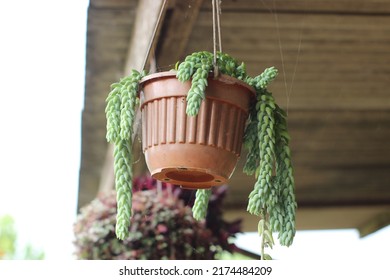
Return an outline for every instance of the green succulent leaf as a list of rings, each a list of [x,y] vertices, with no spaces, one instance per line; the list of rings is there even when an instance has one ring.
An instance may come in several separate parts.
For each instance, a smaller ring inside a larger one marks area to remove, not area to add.
[[[131,151],[132,147],[132,141],[133,125],[135,117],[136,106],[139,104],[138,93],[139,81],[147,74],[143,71],[141,73],[133,69],[129,76],[123,78],[118,82],[111,85],[111,91],[106,100],[106,108],[105,110],[107,122],[107,132],[106,137],[108,142],[114,144],[114,162],[115,184],[117,195],[117,215],[116,234],[119,239],[124,240],[128,235],[130,222],[132,202],[132,155]]]
[[[273,242],[270,233],[277,232],[279,241],[281,245],[288,246],[292,244],[295,233],[295,213],[297,205],[295,199],[293,169],[291,159],[291,152],[289,148],[290,135],[287,130],[287,113],[277,105],[272,95],[267,89],[268,85],[274,80],[278,73],[277,68],[271,67],[266,69],[263,73],[253,78],[247,76],[244,81],[255,88],[257,97],[257,103],[250,108],[248,122],[245,130],[244,139],[244,146],[248,151],[247,159],[243,171],[250,175],[255,174],[256,182],[253,190],[249,195],[247,211],[269,221],[269,232],[267,233],[264,228],[262,230],[259,223],[259,232],[265,236],[264,244],[272,247]]]
[[[210,197],[212,193],[212,189],[198,189],[196,192],[196,196],[194,204],[192,209],[193,213],[193,217],[197,220],[200,220],[206,218],[207,210]]]

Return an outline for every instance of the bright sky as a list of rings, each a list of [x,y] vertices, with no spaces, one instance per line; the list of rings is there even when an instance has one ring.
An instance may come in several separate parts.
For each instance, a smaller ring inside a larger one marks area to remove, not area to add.
[[[18,227],[21,242],[31,241],[36,247],[43,247],[47,258],[59,259],[70,258],[72,248],[68,245],[73,236],[72,225],[76,212],[76,208],[80,154],[80,123],[83,104],[84,85],[87,0],[54,1],[49,0],[0,1],[0,67],[1,101],[0,120],[1,124],[0,151],[1,174],[0,179],[0,215],[8,213],[14,216]]]
[[[278,243],[273,250],[266,249],[266,253],[268,253],[275,259],[286,261],[307,260],[309,261],[313,259],[327,261],[343,261],[347,260],[352,261],[365,260],[369,263],[376,260],[387,260],[390,248],[390,225],[364,238],[360,238],[358,231],[354,229],[340,230],[318,230],[298,231],[294,239],[294,243],[290,247],[286,247],[279,245],[274,234],[275,241]],[[253,244],[259,244],[259,238],[256,232],[238,236],[236,244],[240,247],[245,247],[249,250],[259,254],[261,248]]]
[[[31,242],[34,246],[44,249],[47,259],[71,259],[73,250],[70,244],[73,238],[72,224],[75,220],[80,158],[81,111],[83,106],[84,86],[86,23],[87,0],[49,0],[0,1],[0,77],[1,93],[0,126],[2,130],[0,140],[0,215],[11,214],[16,220],[21,242]],[[298,232],[293,246],[287,249],[279,247],[269,254],[276,258],[281,259],[312,258],[327,259],[337,256],[341,258],[360,258],[364,256],[381,257],[385,258],[390,247],[390,226],[379,232],[361,240],[355,230],[337,231]],[[239,238],[239,244],[251,248],[258,243],[257,237],[253,235],[251,237]]]

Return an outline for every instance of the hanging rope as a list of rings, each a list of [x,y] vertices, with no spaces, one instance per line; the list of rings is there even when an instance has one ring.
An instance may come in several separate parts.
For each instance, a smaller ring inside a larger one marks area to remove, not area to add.
[[[212,5],[213,25],[213,50],[214,58],[213,62],[214,70],[214,76],[215,78],[219,76],[219,70],[217,64],[217,45],[219,49],[219,52],[222,52],[221,32],[220,19],[220,12],[221,14],[220,5],[220,0],[212,0]]]

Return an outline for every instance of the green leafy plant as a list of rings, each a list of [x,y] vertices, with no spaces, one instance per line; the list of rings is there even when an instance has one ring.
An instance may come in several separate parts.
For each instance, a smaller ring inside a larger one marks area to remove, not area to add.
[[[266,246],[272,247],[274,243],[272,232],[278,233],[278,239],[282,245],[291,246],[295,233],[295,212],[297,205],[295,201],[293,171],[289,146],[290,137],[287,130],[286,113],[276,104],[271,92],[267,88],[277,75],[277,70],[273,67],[267,68],[260,75],[252,77],[247,74],[245,64],[239,63],[226,53],[217,53],[216,59],[212,53],[203,51],[194,53],[186,57],[184,61],[176,65],[176,77],[183,82],[191,80],[191,87],[186,98],[187,104],[186,115],[193,116],[198,114],[200,106],[205,97],[205,90],[208,84],[207,79],[213,73],[224,74],[239,79],[255,89],[256,93],[256,101],[251,105],[244,137],[244,146],[248,151],[244,172],[255,176],[256,180],[253,191],[249,195],[247,211],[259,217],[259,232],[262,241],[261,246],[263,252]],[[118,214],[116,232],[119,239],[126,239],[131,213],[131,183],[132,179],[131,162],[131,137],[135,111],[138,100],[139,81],[145,74],[133,70],[129,76],[112,85],[112,90],[107,99],[107,140],[115,145],[115,171],[118,206]],[[193,210],[194,218],[203,219],[205,215],[211,191],[198,190]]]
[[[20,244],[18,244],[18,237],[17,232],[15,228],[15,222],[12,216],[8,215],[0,216],[0,260],[4,259],[7,260],[13,259],[32,260],[39,260],[44,259],[44,252],[37,250],[29,243],[23,246],[21,252],[17,252],[17,247],[20,247]]]
[[[117,193],[118,209],[117,218],[116,235],[122,240],[126,238],[130,222],[132,199],[132,142],[133,124],[135,117],[136,106],[139,104],[138,92],[139,82],[145,74],[133,70],[131,74],[111,86],[111,91],[107,99],[106,113],[107,123],[107,133],[106,135],[107,141],[115,145],[114,158],[115,184]]]

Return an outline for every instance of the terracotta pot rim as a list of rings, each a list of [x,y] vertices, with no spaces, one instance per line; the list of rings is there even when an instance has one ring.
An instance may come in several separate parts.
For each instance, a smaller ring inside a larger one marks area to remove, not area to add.
[[[243,81],[225,74],[221,74],[221,75],[214,79],[224,83],[227,84],[232,84],[232,85],[236,84],[243,87],[247,88],[250,92],[252,92],[254,99],[256,95],[256,93],[255,89]],[[175,77],[176,79],[176,73],[178,73],[174,70],[169,70],[171,71],[167,71],[150,74],[141,79],[140,84],[141,86],[146,83],[152,80],[162,78],[168,78]],[[209,78],[213,78],[213,77],[212,73],[211,75],[210,73]]]

